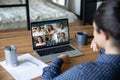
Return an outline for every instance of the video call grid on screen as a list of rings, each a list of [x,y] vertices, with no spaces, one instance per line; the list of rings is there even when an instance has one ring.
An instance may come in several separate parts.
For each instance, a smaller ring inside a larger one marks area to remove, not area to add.
[[[33,49],[40,49],[50,47],[57,46],[65,44],[69,44],[69,36],[68,32],[69,33],[68,21],[67,19],[64,19],[60,20],[56,20],[48,21],[34,22],[31,24],[32,29],[31,32],[32,30],[31,34],[32,32],[32,37]]]

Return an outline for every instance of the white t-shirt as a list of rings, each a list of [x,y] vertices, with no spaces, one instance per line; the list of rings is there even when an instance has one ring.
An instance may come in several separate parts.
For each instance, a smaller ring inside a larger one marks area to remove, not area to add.
[[[35,32],[34,31],[33,36],[38,36],[45,35],[47,33],[45,31],[41,31],[39,32]]]
[[[54,41],[58,42],[58,37],[56,33],[54,33],[52,37],[52,40],[56,40]]]
[[[68,28],[66,27],[63,29],[59,28],[57,29],[57,33],[66,32],[68,31]]]
[[[54,34],[55,32],[55,30],[51,30],[48,34]]]
[[[41,46],[47,44],[44,42],[42,43],[37,43],[36,46]]]

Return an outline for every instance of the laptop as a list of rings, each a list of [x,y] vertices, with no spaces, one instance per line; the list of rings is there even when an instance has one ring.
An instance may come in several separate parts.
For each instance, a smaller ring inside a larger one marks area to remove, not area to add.
[[[69,28],[68,19],[66,18],[64,19],[51,20],[43,21],[35,22],[31,22],[31,30],[30,28],[31,32],[32,44],[33,50],[43,62],[49,62],[51,61],[61,54],[67,54],[71,57],[83,55],[83,53],[81,52],[73,46],[70,43],[70,39]]]

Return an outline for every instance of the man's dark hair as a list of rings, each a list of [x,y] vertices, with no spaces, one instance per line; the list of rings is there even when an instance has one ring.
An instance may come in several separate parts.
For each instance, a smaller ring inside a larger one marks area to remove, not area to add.
[[[97,27],[97,31],[99,34],[100,28],[102,30],[107,34],[112,37],[114,45],[120,47],[120,0],[107,0],[107,1],[102,3],[96,12],[94,17],[94,21]]]

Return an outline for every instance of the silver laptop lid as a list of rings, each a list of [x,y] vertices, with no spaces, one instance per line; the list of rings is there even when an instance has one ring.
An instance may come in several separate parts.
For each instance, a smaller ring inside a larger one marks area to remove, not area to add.
[[[54,47],[68,44],[70,43],[69,30],[68,18],[67,20],[66,18],[64,19],[50,20],[46,21],[32,22],[31,25],[31,34],[32,40],[33,50],[37,50]]]

